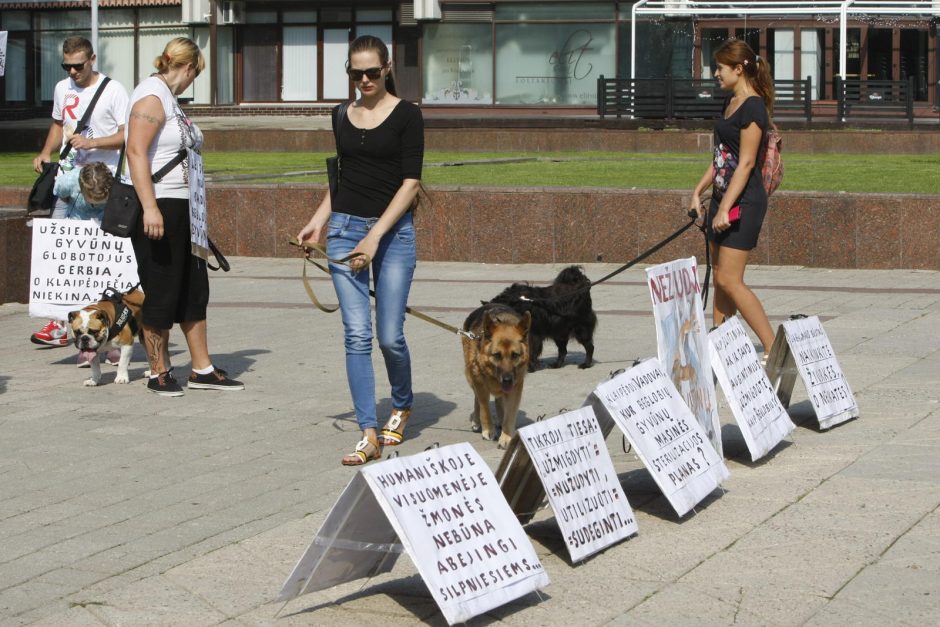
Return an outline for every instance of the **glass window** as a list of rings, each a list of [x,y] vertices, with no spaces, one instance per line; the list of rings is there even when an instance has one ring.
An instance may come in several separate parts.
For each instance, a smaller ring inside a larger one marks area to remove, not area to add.
[[[25,11],[3,11],[0,15],[0,24],[2,24],[2,30],[12,31],[17,30],[31,30],[31,24],[29,12]]]
[[[178,6],[165,8],[161,7],[143,8],[139,9],[139,23],[140,27],[155,26],[177,25],[181,24],[181,11]]]
[[[317,26],[284,26],[283,31],[283,81],[281,99],[285,101],[313,101],[317,99],[317,69],[318,65],[317,44]]]
[[[692,78],[693,26],[691,21],[679,20],[647,21],[638,22],[636,28],[636,78],[662,78],[668,76],[680,78]],[[625,72],[629,76],[629,68]],[[703,64],[708,62],[703,59]]]
[[[134,13],[133,9],[103,9],[99,11],[99,27],[103,28],[116,27],[134,27]]]
[[[597,79],[600,75],[615,76],[615,25],[611,24],[518,24],[496,25],[496,104],[559,105],[596,105]]]
[[[799,79],[810,77],[812,88],[812,99],[821,99],[820,82],[823,77],[824,67],[824,29],[816,29],[802,28],[801,33],[801,55],[800,59],[801,71]]]
[[[278,100],[277,46],[280,35],[280,29],[275,26],[258,26],[242,31],[243,39],[242,55],[243,61],[243,87],[242,100],[247,101],[273,102]]]
[[[389,8],[379,8],[377,9],[356,9],[356,22],[392,22],[392,10]]]
[[[495,20],[540,20],[563,21],[590,19],[615,19],[615,6],[613,2],[578,3],[567,3],[548,2],[542,3],[497,4],[495,8]]]
[[[322,22],[348,22],[352,20],[352,10],[349,8],[332,8],[322,8],[320,17]]]
[[[66,29],[70,30],[75,29],[90,28],[90,13],[87,11],[45,11],[39,13],[39,21],[40,29],[44,30],[61,29]]]
[[[97,61],[97,68],[108,76],[122,84],[129,94],[133,89],[135,85],[135,80],[133,63],[126,62],[134,58],[134,29],[99,30]]]
[[[308,11],[284,11],[282,14],[282,19],[283,23],[317,23],[317,14],[315,10],[310,10]]]
[[[219,104],[231,104],[235,103],[234,94],[234,59],[235,55],[234,44],[234,27],[228,27],[218,26],[217,31],[218,40],[217,44],[219,59],[217,90],[217,99]]]
[[[195,78],[192,84],[180,97],[189,99],[196,104],[209,104],[211,101],[211,74],[210,70],[213,60],[211,54],[211,48],[209,40],[209,30],[208,26],[193,27],[192,38],[195,42],[202,52],[205,59],[206,66],[199,76]]]
[[[700,39],[701,41],[701,57],[700,78],[707,78],[712,77],[717,68],[714,58],[714,53],[723,42],[728,39],[728,30],[725,28],[706,28],[701,31]]]
[[[5,67],[4,93],[6,103],[26,101],[26,80],[27,72],[25,39],[17,37],[9,37],[7,44]]]
[[[456,105],[493,104],[492,88],[493,78],[492,27],[488,24],[435,23],[425,25],[423,46],[424,58],[423,68],[424,76],[424,103]]]
[[[795,41],[794,37],[795,31],[791,28],[777,28],[772,33],[773,55],[773,61],[772,65],[774,78],[782,80],[793,80],[795,70],[794,63]]]
[[[277,11],[248,11],[246,17],[246,24],[273,24],[277,23]]]
[[[389,58],[393,60],[392,37],[392,28],[390,24],[370,24],[364,25],[360,24],[356,26],[355,35],[357,37],[366,35],[370,35],[378,38],[384,42],[388,50]]]

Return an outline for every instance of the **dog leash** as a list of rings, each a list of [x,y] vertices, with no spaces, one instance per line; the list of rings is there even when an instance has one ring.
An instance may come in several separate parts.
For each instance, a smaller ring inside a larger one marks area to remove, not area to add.
[[[341,258],[335,259],[328,256],[325,247],[318,243],[308,241],[302,243],[293,237],[288,243],[302,248],[305,254],[302,278],[305,289],[311,302],[319,309],[327,313],[335,312],[340,306],[328,307],[322,304],[317,298],[309,281],[307,273],[307,263],[312,264],[329,276],[331,272],[328,263],[351,267],[350,261],[361,256],[366,259],[366,266],[372,261],[366,253],[352,253]],[[405,312],[410,315],[437,326],[449,332],[473,340],[477,339],[474,334],[443,322],[411,307],[406,305]],[[312,257],[313,252],[319,253],[328,264],[325,265],[319,260]],[[370,297],[375,298],[375,290],[369,289]]]

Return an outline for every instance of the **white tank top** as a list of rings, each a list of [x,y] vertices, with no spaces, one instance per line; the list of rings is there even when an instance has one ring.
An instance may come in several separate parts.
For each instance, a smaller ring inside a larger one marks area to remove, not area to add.
[[[203,143],[203,136],[199,128],[182,112],[176,99],[165,82],[155,74],[142,81],[134,90],[131,96],[127,113],[128,122],[125,127],[125,142],[130,128],[130,113],[136,103],[143,98],[153,95],[160,100],[164,111],[165,121],[158,131],[149,148],[148,154],[151,164],[151,174],[155,173],[170,161],[176,157],[181,148],[193,148],[200,151]],[[185,160],[164,176],[160,182],[154,184],[156,198],[189,198],[188,173],[188,160]],[[130,176],[129,172],[125,166],[125,175]]]

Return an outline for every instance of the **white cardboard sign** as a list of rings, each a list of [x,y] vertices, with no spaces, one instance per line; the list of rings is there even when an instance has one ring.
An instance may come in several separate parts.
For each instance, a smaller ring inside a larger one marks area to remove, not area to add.
[[[206,189],[203,160],[201,154],[195,150],[189,148],[187,159],[190,203],[191,253],[204,260],[208,259],[208,229]]]
[[[753,462],[764,456],[795,428],[786,411],[780,402],[769,380],[746,331],[736,315],[708,334],[711,347],[712,365],[744,438]]]
[[[651,358],[599,385],[593,393],[627,437],[665,496],[680,517],[684,515],[728,478],[729,471],[656,358]]]
[[[722,452],[721,435],[714,382],[712,376],[705,321],[695,258],[691,257],[651,267],[646,270],[655,318],[659,361],[663,366],[718,454]]]
[[[835,352],[817,315],[806,318],[790,320],[783,323],[787,341],[816,414],[820,428],[826,429],[859,416],[859,410],[851,389],[836,358]]]
[[[616,474],[599,424],[591,407],[583,407],[550,419],[537,422],[520,429],[519,434],[542,482],[573,562],[579,561],[636,533],[638,529],[635,517]]]
[[[104,233],[93,220],[45,219],[33,219],[32,235],[29,316],[63,320],[71,312],[101,300],[102,292],[108,287],[124,292],[138,283],[137,264],[130,239],[115,237]]]
[[[409,554],[449,624],[459,623],[548,585],[549,580],[529,540],[507,504],[488,465],[468,443],[461,443],[365,466],[349,484],[280,591],[279,600],[286,601],[298,595],[389,570],[402,549]]]

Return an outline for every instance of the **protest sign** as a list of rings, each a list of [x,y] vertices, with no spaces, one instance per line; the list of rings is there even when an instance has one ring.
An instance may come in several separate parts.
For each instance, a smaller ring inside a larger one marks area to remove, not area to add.
[[[207,204],[205,178],[202,155],[194,149],[188,149],[187,164],[188,169],[191,240],[191,250],[192,254],[204,260],[208,260],[209,250],[208,241]]]
[[[792,319],[783,323],[786,340],[815,411],[820,428],[826,429],[859,416],[859,410],[851,389],[836,358],[835,352],[817,315],[805,318]]]
[[[694,257],[651,267],[646,270],[653,305],[657,336],[658,358],[716,451],[721,454],[722,448],[720,427],[714,383],[712,376],[704,315],[698,278],[696,261]]]
[[[5,76],[5,68],[7,48],[8,36],[8,31],[0,31],[0,77]]]
[[[594,393],[606,411],[628,438],[637,454],[679,516],[683,516],[716,488],[730,475],[727,468],[656,358],[651,358],[597,386]]]
[[[462,622],[546,586],[550,582],[528,538],[506,503],[487,464],[469,444],[462,443],[368,465],[349,484],[279,593],[279,600],[286,601],[298,595],[389,570],[402,549],[409,554],[449,624]]]
[[[110,287],[123,292],[138,284],[136,259],[130,240],[105,234],[93,220],[43,219],[33,219],[32,236],[29,316],[62,319],[67,318],[68,313],[99,301],[105,288]]]
[[[761,364],[750,338],[737,316],[732,316],[719,327],[710,332],[708,336],[711,346],[712,365],[744,438],[753,462],[764,456],[795,428],[786,411],[780,402]]]
[[[600,426],[591,407],[583,407],[577,410],[531,424],[519,430],[519,436],[527,451],[544,486],[572,561],[576,562],[638,532],[637,523],[612,464]]]

